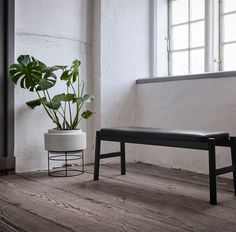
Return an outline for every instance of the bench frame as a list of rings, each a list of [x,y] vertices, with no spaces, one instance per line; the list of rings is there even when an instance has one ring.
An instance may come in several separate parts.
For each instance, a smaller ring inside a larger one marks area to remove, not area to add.
[[[173,147],[186,148],[191,149],[204,150],[208,151],[209,159],[209,178],[210,200],[210,204],[217,205],[216,179],[217,176],[223,174],[233,172],[234,194],[236,197],[236,137],[231,137],[228,139],[220,140],[215,140],[215,138],[209,138],[207,141],[203,142],[176,141],[170,140],[162,140],[146,138],[123,138],[112,136],[104,136],[98,130],[96,133],[95,159],[94,166],[94,180],[99,180],[99,176],[100,160],[103,159],[115,157],[120,157],[121,171],[121,175],[125,175],[126,173],[125,145],[125,143],[130,143],[150,145],[164,146]],[[231,147],[231,154],[232,164],[233,165],[217,169],[216,168],[216,154],[215,152],[216,146],[227,147]],[[105,141],[120,142],[120,151],[111,153],[101,154],[101,141]]]

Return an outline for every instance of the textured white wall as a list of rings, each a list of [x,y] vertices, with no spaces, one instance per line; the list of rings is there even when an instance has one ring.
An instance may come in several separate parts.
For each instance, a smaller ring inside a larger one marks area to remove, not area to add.
[[[49,0],[45,1],[41,0],[21,0],[16,2],[16,15],[15,19],[16,31],[16,52],[15,56],[17,57],[21,54],[30,54],[50,65],[57,64],[70,64],[72,60],[78,58],[82,60],[81,73],[81,77],[86,81],[88,91],[91,91],[92,81],[91,43],[92,21],[92,0]],[[26,106],[25,102],[31,99],[34,99],[34,95],[17,87],[15,88],[15,154],[17,162],[16,166],[18,172],[42,169],[47,168],[47,157],[43,147],[43,135],[46,131],[54,126],[43,111],[43,109],[37,109],[33,111]],[[82,127],[88,132],[88,148],[86,154],[86,161],[91,163],[93,138],[92,127],[93,122],[91,119],[88,123],[83,123]],[[57,86],[59,91],[62,86]]]
[[[93,9],[92,0],[71,0],[67,1],[59,0],[40,1],[32,0],[16,1],[16,57],[23,53],[29,53],[50,64],[67,64],[72,60],[79,57],[82,61],[82,77],[87,80],[88,90],[92,88],[97,98],[94,104],[94,108],[97,114],[89,123],[84,123],[83,127],[87,130],[89,146],[87,153],[87,162],[91,162],[93,158],[93,146],[95,131],[101,127],[132,125],[171,128],[178,128],[228,131],[236,135],[236,125],[235,121],[236,109],[236,78],[208,79],[135,85],[135,80],[141,77],[149,76],[150,47],[149,0],[95,0]],[[43,148],[43,133],[53,126],[42,110],[32,111],[26,107],[25,102],[31,98],[31,94],[16,87],[16,142],[15,153],[17,160],[17,171],[26,171],[46,168],[46,154]],[[140,161],[169,167],[180,168],[200,172],[207,172],[208,164],[208,157],[206,152],[173,148],[137,145],[128,145],[128,161]],[[218,166],[223,166],[230,162],[230,156],[229,149],[217,149],[217,156]],[[118,150],[118,145],[104,144],[102,150]],[[112,159],[107,162],[116,162],[118,159]]]
[[[149,27],[147,27],[149,18],[149,5],[147,0],[118,0],[103,0],[101,11],[102,16],[101,23],[101,68],[101,85],[102,93],[101,98],[102,126],[119,125],[130,125],[134,124],[135,118],[134,108],[135,100],[135,80],[140,76],[146,76],[149,72],[149,52],[148,48],[149,39],[148,37]]]
[[[135,125],[136,86],[135,82],[138,77],[144,76],[148,76],[149,72],[149,26],[149,1],[145,0],[102,0],[96,5],[100,10],[100,19],[95,27],[100,27],[100,40],[96,43],[100,54],[95,60],[100,64],[97,68],[97,87],[100,86],[100,102],[98,107],[100,108],[99,117],[100,120],[95,123],[95,128],[116,126],[125,125]],[[132,161],[136,159],[135,150],[128,146],[129,152],[128,160]],[[113,146],[109,145],[104,145],[102,149],[110,151],[120,149],[117,144]],[[113,161],[113,159],[108,160],[108,162]]]
[[[157,83],[135,85],[135,80],[141,77],[145,77],[150,75],[149,65],[150,57],[150,13],[150,1],[142,0],[102,0],[96,3],[100,13],[96,25],[100,28],[97,33],[100,39],[96,41],[96,57],[94,62],[100,65],[96,65],[97,83],[94,88],[99,87],[100,102],[97,102],[99,110],[99,119],[95,124],[95,129],[102,127],[133,125],[142,126],[204,130],[214,131],[217,130],[228,131],[236,135],[236,125],[235,121],[236,111],[236,78],[211,79]],[[204,173],[208,172],[208,157],[207,152],[201,151],[183,149],[152,146],[136,145],[128,145],[127,156],[128,161],[139,161],[169,167],[180,168]],[[217,165],[220,167],[230,163],[230,152],[228,148],[225,149],[217,149]],[[110,145],[105,143],[102,149],[106,151],[116,150],[119,148],[117,144]],[[105,162],[114,162],[118,161],[117,159],[105,160]]]
[[[137,119],[137,125],[144,126],[170,128],[190,129],[216,131],[227,131],[236,136],[236,77],[231,78],[209,79],[156,83],[143,84],[137,85],[137,109],[136,113]],[[201,151],[173,148],[149,146],[139,146],[137,157],[143,162],[150,163],[168,167],[180,168],[204,173],[208,173],[208,157],[207,152]],[[230,163],[230,151],[227,147],[223,149],[217,148],[217,166],[225,166]]]

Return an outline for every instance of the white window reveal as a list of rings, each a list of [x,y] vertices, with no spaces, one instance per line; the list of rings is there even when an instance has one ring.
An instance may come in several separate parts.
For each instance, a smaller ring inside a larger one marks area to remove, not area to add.
[[[153,19],[157,23],[153,23],[155,39],[153,53],[154,75],[159,76],[170,76],[196,74],[207,72],[230,71],[236,70],[236,0],[153,0],[155,4],[153,4],[155,12]]]

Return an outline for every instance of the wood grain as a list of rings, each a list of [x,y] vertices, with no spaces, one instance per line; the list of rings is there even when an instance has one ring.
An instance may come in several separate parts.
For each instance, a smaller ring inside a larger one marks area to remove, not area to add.
[[[9,231],[16,232],[14,231],[30,232],[34,231],[36,232],[47,231],[49,227],[51,232],[58,231],[67,232],[71,231],[63,227],[51,222],[50,221],[35,215],[27,211],[20,208],[19,205],[6,202],[7,201],[0,200],[0,219],[1,217],[0,224],[0,231],[4,231],[5,232]]]
[[[101,181],[93,181],[93,166],[86,166],[86,173],[78,177],[68,178],[58,178],[48,177],[46,172],[26,173],[14,176],[0,177],[0,228],[4,231],[43,231],[112,231],[179,231],[236,231],[236,202],[233,196],[229,181],[222,179],[222,184],[219,193],[221,203],[217,206],[211,206],[208,201],[209,195],[207,183],[209,177],[192,173],[186,173],[179,170],[173,170],[142,164],[128,164],[127,169],[127,176],[121,176],[118,165],[101,166]]]

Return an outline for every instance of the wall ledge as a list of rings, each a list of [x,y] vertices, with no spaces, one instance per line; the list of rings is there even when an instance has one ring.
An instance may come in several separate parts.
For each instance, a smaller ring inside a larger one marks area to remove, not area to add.
[[[155,77],[141,78],[136,80],[136,84],[143,84],[159,82],[179,81],[189,80],[204,79],[219,78],[232,77],[236,77],[236,71],[223,71],[221,72],[216,72],[197,74],[185,75],[173,76],[159,77]]]

